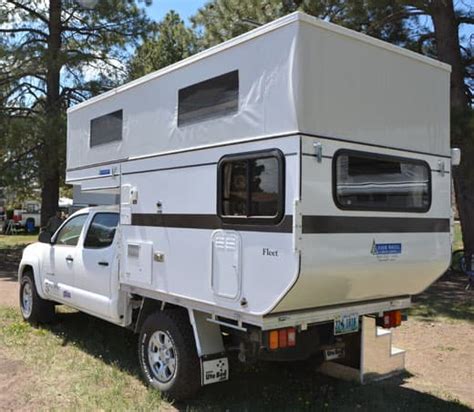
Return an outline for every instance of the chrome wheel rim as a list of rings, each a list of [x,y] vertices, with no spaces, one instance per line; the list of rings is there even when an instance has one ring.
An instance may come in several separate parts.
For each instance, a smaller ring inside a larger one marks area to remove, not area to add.
[[[148,358],[151,371],[156,379],[163,383],[169,382],[175,375],[177,367],[177,360],[175,347],[170,335],[167,332],[159,331],[154,332],[149,341],[148,348]]]
[[[30,317],[32,311],[33,301],[33,291],[32,286],[30,282],[26,282],[23,287],[22,292],[22,310],[23,314],[26,318]]]

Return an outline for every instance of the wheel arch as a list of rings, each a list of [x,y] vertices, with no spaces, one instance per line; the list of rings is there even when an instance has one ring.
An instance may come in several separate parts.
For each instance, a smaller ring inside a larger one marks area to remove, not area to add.
[[[165,302],[160,300],[144,297],[143,298],[136,319],[133,325],[133,329],[134,333],[139,333],[142,326],[145,321],[150,314],[157,311],[161,311],[171,309],[182,310],[186,310],[185,308]]]
[[[159,311],[167,311],[169,310],[182,311],[188,319],[193,331],[197,351],[199,357],[221,353],[225,351],[220,325],[207,321],[211,314],[195,310],[191,308],[172,304],[162,301],[144,297],[141,304],[138,315],[134,324],[133,329],[135,333],[139,333],[142,326],[150,314]]]
[[[38,295],[45,300],[45,295],[43,291],[43,287],[40,276],[39,262],[35,261],[24,261],[22,260],[19,267],[18,272],[18,280],[20,283],[22,278],[27,272],[32,272]]]

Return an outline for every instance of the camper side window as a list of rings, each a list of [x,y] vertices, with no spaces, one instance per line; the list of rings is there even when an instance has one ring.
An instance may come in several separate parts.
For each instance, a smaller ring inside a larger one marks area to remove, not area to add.
[[[361,210],[395,211],[406,212],[425,212],[429,210],[431,203],[431,171],[429,165],[423,161],[412,159],[407,159],[371,153],[342,150],[336,153],[334,157],[334,198],[337,205],[340,209]]]
[[[122,110],[118,110],[118,111],[95,118],[90,121],[90,147],[92,147],[108,143],[122,140],[122,134],[123,114]]]
[[[254,153],[247,155],[227,156],[222,159],[219,165],[219,200],[218,205],[219,215],[229,223],[274,223],[280,220],[283,214],[283,174],[284,158],[280,151],[274,150],[270,151]]]
[[[238,108],[239,92],[239,80],[238,71],[233,71],[222,75],[212,78],[179,90],[178,95],[178,125],[179,127],[213,118],[229,115],[237,112]]]

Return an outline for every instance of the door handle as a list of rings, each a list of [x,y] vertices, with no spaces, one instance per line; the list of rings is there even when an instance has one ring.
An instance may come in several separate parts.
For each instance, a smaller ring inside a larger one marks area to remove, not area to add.
[[[72,256],[68,255],[70,256],[68,256],[64,259],[69,262],[73,262],[74,258],[73,260]]]
[[[102,262],[98,262],[98,265],[103,266],[109,266],[109,264],[110,263],[106,262],[100,261]]]

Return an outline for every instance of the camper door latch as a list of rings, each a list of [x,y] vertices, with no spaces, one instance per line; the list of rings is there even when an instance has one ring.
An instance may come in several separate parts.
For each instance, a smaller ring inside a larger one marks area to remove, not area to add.
[[[165,253],[159,252],[155,252],[154,255],[154,261],[157,262],[164,262],[165,255],[163,254]]]
[[[441,176],[444,176],[446,172],[445,166],[445,162],[441,160],[438,160],[438,169]]]
[[[321,142],[317,142],[313,144],[315,151],[315,155],[319,163],[322,162],[322,146]]]

